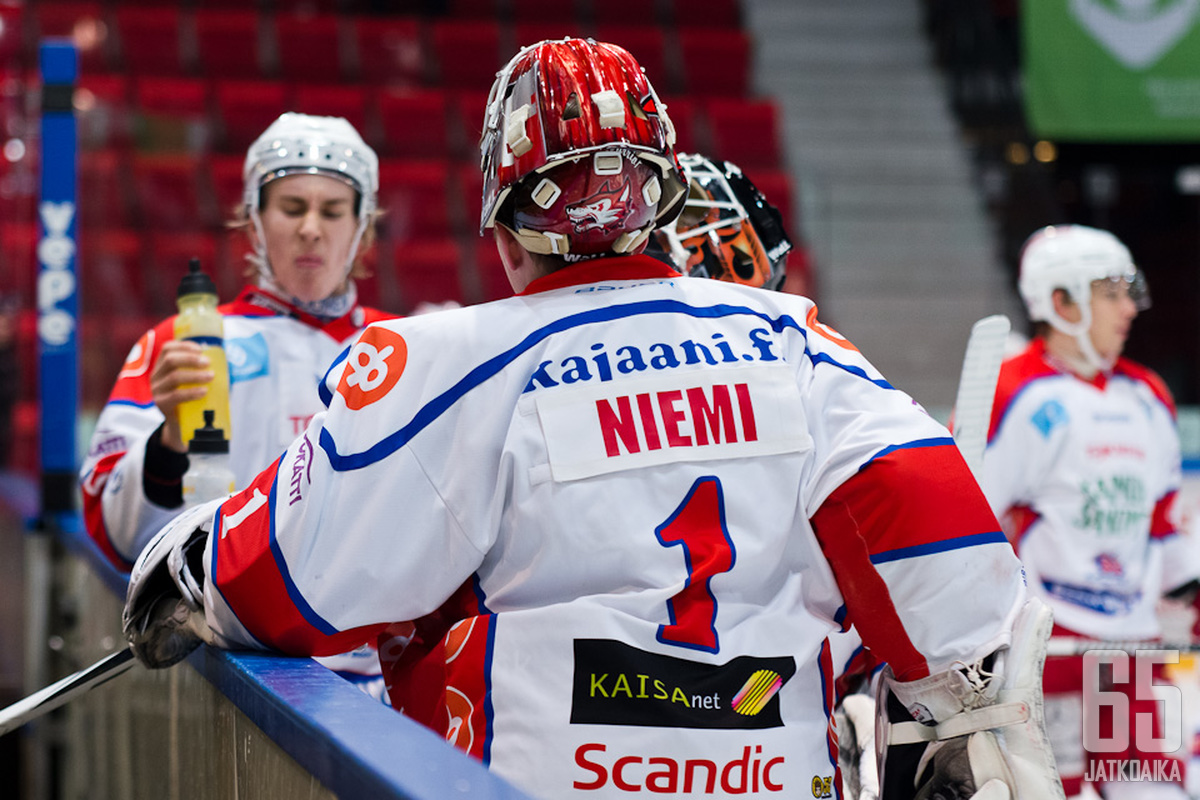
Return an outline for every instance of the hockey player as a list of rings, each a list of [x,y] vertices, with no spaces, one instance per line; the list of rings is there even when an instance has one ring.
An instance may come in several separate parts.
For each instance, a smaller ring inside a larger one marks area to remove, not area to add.
[[[1080,225],[1044,227],[1029,238],[1021,254],[1019,288],[1034,326],[1034,337],[1024,351],[1004,362],[999,379],[981,482],[993,509],[1002,519],[1030,578],[1031,592],[1053,608],[1056,636],[1116,641],[1156,639],[1160,634],[1154,606],[1164,592],[1182,588],[1199,576],[1194,542],[1176,534],[1171,508],[1180,482],[1180,450],[1172,398],[1157,374],[1121,356],[1135,316],[1148,305],[1145,283],[1128,250],[1112,233]],[[1118,716],[1100,735],[1128,739],[1131,749],[1107,753],[1084,752],[1083,656],[1049,657],[1045,670],[1045,700],[1056,758],[1068,796],[1080,793],[1085,775],[1101,774],[1104,760],[1162,761],[1164,755],[1140,750],[1134,720],[1155,711],[1156,704],[1132,685],[1117,685],[1128,694],[1133,714]],[[1113,782],[1103,789],[1105,797],[1185,797],[1177,786]],[[1180,776],[1181,763],[1168,759],[1155,773]]]
[[[273,122],[249,148],[244,167],[245,189],[241,218],[252,243],[256,277],[233,302],[223,305],[225,346],[230,367],[231,459],[237,486],[244,486],[275,459],[322,406],[316,385],[330,362],[366,324],[392,316],[358,304],[352,274],[362,273],[361,256],[373,243],[379,160],[345,119],[286,113]],[[204,395],[204,387],[185,386],[210,379],[209,366],[195,343],[173,340],[173,320],[168,319],[145,333],[132,350],[99,417],[81,472],[85,521],[89,535],[114,565],[127,571],[150,537],[181,509],[181,481],[188,463],[175,408],[180,402]],[[374,653],[346,658],[333,663],[350,675],[379,673]]]
[[[492,230],[515,298],[370,326],[328,372],[322,392],[329,406],[273,465],[233,498],[193,508],[165,527],[138,559],[126,604],[126,635],[145,664],[167,667],[200,642],[308,654],[339,651],[436,612],[450,625],[404,679],[421,682],[426,722],[509,781],[542,798],[613,796],[644,791],[676,795],[832,796],[838,789],[827,634],[849,619],[890,664],[889,691],[899,698],[885,729],[885,758],[899,798],[936,790],[1010,792],[1024,798],[1061,796],[1041,726],[1038,679],[1047,616],[1026,600],[1019,565],[946,430],[890,385],[848,341],[820,322],[809,300],[716,280],[690,280],[641,252],[653,230],[676,216],[684,195],[669,117],[634,58],[617,46],[568,38],[525,47],[499,74],[488,99],[481,144],[484,185],[482,228]]]
[[[777,290],[781,289],[787,273],[792,244],[779,211],[735,164],[695,154],[677,154],[688,184],[688,198],[679,217],[654,233],[646,252],[670,263],[682,274]],[[828,654],[833,676],[835,713],[839,750],[839,763],[844,795],[852,800],[877,797],[878,785],[873,743],[875,716],[871,679],[882,667],[862,645],[862,639],[852,627],[828,636]]]

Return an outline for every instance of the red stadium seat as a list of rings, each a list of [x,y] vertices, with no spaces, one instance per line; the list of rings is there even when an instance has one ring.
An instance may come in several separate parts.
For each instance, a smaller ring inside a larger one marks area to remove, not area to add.
[[[688,28],[677,31],[682,64],[683,82],[686,90],[696,95],[724,95],[740,97],[746,96],[750,90],[750,43],[745,33],[739,30],[726,30],[715,28]]]
[[[377,242],[373,247],[362,253],[361,262],[368,272],[367,277],[354,277],[359,302],[364,305],[393,313],[400,313],[401,307],[393,267],[391,261],[392,255],[390,246]]]
[[[80,235],[81,256],[79,262],[81,313],[84,317],[97,314],[144,315],[148,313],[171,313],[174,308],[174,297],[161,298],[157,282],[148,282],[143,266],[141,233],[130,229],[103,229],[99,230],[83,230]]]
[[[480,156],[478,147],[481,137],[488,91],[467,90],[454,93],[451,103],[451,130],[457,134],[456,152],[459,157],[478,165]]]
[[[18,310],[15,343],[17,350],[18,374],[18,410],[24,402],[29,402],[35,406],[35,415],[39,388],[38,377],[38,348],[37,321],[38,313],[33,303]],[[18,420],[14,419],[14,425]]]
[[[343,12],[348,13],[356,11],[356,0],[275,0],[271,4],[275,11],[289,13],[336,13]],[[227,2],[230,0],[216,0],[216,2]],[[207,3],[212,0],[200,0]]]
[[[115,8],[114,17],[120,41],[121,61],[128,72],[134,75],[179,76],[185,72],[181,51],[181,16],[179,7],[161,7],[151,8],[123,5]]]
[[[584,0],[590,7],[591,17],[598,28],[602,26],[657,26],[663,22],[655,11],[658,4],[653,2],[648,3],[644,0]],[[617,44],[622,42],[612,39],[606,39]]]
[[[518,19],[512,26],[514,44],[518,49],[545,40],[550,40],[566,38],[582,38],[588,35],[587,28],[579,21],[573,18],[559,21],[547,21],[536,19]],[[518,50],[514,50],[509,56],[515,55]]]
[[[130,350],[141,334],[158,320],[144,315],[115,313],[99,311],[81,317],[79,328],[81,407],[86,410],[98,411],[106,402],[116,377]]]
[[[182,116],[194,118],[208,114],[209,85],[206,81],[190,78],[168,78],[143,76],[135,79],[133,88],[136,106],[141,110],[163,115]]]
[[[80,225],[85,229],[113,227],[124,227],[130,224],[129,198],[132,188],[128,182],[128,171],[124,156],[119,150],[110,149],[95,151],[80,151],[78,164]]]
[[[676,131],[676,150],[682,152],[702,152],[708,149],[699,139],[696,120],[699,113],[697,102],[692,98],[688,96],[666,98],[659,96],[667,108],[667,112]]]
[[[447,185],[450,181],[450,163],[443,160],[424,160],[420,161],[384,158],[380,164],[380,181],[379,204],[384,213],[379,225],[381,237],[392,241],[401,242],[448,236],[451,232]]]
[[[79,141],[82,148],[94,150],[112,146],[119,147],[129,145],[132,130],[130,101],[131,95],[130,80],[126,75],[113,73],[92,73],[81,75],[75,94],[75,105],[77,113]]]
[[[287,110],[287,94],[285,85],[280,82],[252,80],[223,80],[216,83],[214,91],[218,119],[222,128],[221,145],[226,152],[242,152],[280,115]]]
[[[0,285],[6,298],[15,298],[20,305],[32,307],[36,304],[36,280],[39,267],[36,253],[39,234],[38,222],[0,222]]]
[[[244,2],[239,9],[200,9],[195,12],[195,26],[197,53],[200,71],[203,76],[216,78],[253,79],[263,77],[260,14],[255,10],[246,10]]]
[[[575,0],[510,0],[512,14],[514,19],[521,22],[575,22],[583,17],[577,8]]]
[[[176,231],[199,228],[205,221],[205,212],[200,193],[196,158],[188,154],[149,154],[139,153],[134,155],[132,164],[135,193],[139,213],[137,218],[144,229]]]
[[[29,350],[23,346],[20,336],[24,335],[19,328],[18,359],[21,363],[21,389],[19,394],[20,400],[14,405],[12,418],[13,430],[12,450],[9,456],[8,466],[32,479],[38,477],[40,468],[39,443],[40,432],[39,403],[35,398],[37,389],[36,375],[30,360],[29,375],[29,382],[25,384],[26,372],[26,365],[21,354]],[[36,338],[34,338],[35,345],[32,352],[36,355]],[[35,333],[27,335],[35,337]]]
[[[335,83],[341,80],[344,74],[340,46],[339,17],[332,14],[297,14],[277,14],[273,17],[276,30],[276,41],[279,58],[280,77],[286,81]]]
[[[446,4],[447,15],[459,19],[467,18],[484,19],[496,18],[500,15],[499,0],[449,0]]]
[[[457,196],[454,207],[460,211],[461,215],[458,227],[469,237],[478,236],[482,206],[482,176],[477,163],[469,162],[455,165],[453,172],[454,191]],[[491,242],[490,232],[484,238]]]
[[[776,104],[768,100],[743,100],[731,98],[710,99],[704,104],[712,139],[710,155],[734,162],[747,171],[756,168],[774,169],[783,166],[782,151],[780,145]]]
[[[23,6],[0,6],[0,69],[8,69],[15,65],[22,52]]]
[[[667,92],[678,83],[674,75],[675,70],[669,67],[669,63],[665,50],[667,42],[663,29],[657,26],[645,25],[596,25],[596,35],[599,40],[619,45],[630,52],[639,62],[657,93]]]
[[[244,155],[232,153],[228,154],[212,154],[206,160],[208,179],[208,189],[215,217],[214,222],[219,226],[225,222],[234,219],[242,203],[244,182],[243,177]]]
[[[490,88],[496,73],[504,64],[500,52],[500,26],[495,20],[455,20],[442,18],[432,22],[432,41],[440,84],[451,89],[462,89],[487,92]]]
[[[419,89],[397,88],[380,90],[376,97],[381,136],[377,143],[381,154],[399,157],[418,158],[446,158],[452,153],[447,114],[449,101],[445,92],[437,89]]]
[[[148,252],[150,268],[163,290],[177,286],[179,279],[187,273],[190,258],[199,258],[202,269],[212,277],[217,286],[219,300],[223,303],[233,300],[243,283],[221,262],[225,256],[220,251],[225,232],[203,231],[165,232],[150,232],[148,239]]]
[[[134,105],[138,110],[136,133],[139,147],[144,150],[174,151],[178,152],[203,150],[214,137],[209,113],[209,83],[200,79],[160,77],[140,77],[134,81]]]
[[[386,17],[360,16],[353,19],[354,52],[357,56],[357,74],[360,80],[369,83],[396,85],[419,85],[423,80],[428,59],[422,39],[422,29],[420,21],[414,17]]]
[[[742,25],[739,0],[670,0],[674,25],[680,28],[690,26],[702,26],[732,31],[742,29]]]
[[[81,73],[109,71],[110,34],[103,4],[99,2],[40,2],[29,6],[33,12],[35,42],[47,37],[68,37],[72,39],[79,51]]]
[[[397,242],[392,250],[395,273],[404,307],[409,313],[421,303],[467,302],[460,275],[462,266],[460,249],[452,238],[436,239],[424,239],[412,242]]]
[[[300,83],[295,85],[292,90],[292,101],[289,106],[289,110],[308,114],[341,117],[349,121],[364,138],[368,138],[367,91],[364,87],[351,85],[343,86],[336,85]]]
[[[224,302],[234,299],[248,282],[254,271],[246,257],[252,250],[246,230],[236,229],[214,231],[214,239],[216,246],[216,252],[212,275],[217,285],[220,298]]]
[[[237,154],[225,154],[213,154],[208,157],[205,164],[208,175],[208,186],[206,190],[210,199],[210,222],[219,227],[235,218],[241,205],[242,180],[241,171],[245,164],[245,157]]]
[[[473,250],[475,270],[478,277],[484,302],[505,298],[514,295],[495,243],[490,234],[475,241]]]

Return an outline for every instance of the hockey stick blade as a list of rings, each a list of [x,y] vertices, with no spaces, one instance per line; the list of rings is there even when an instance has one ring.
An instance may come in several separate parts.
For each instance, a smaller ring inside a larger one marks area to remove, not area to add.
[[[1075,656],[1082,655],[1090,651],[1123,651],[1127,653],[1133,653],[1137,651],[1176,651],[1182,653],[1200,653],[1200,643],[1188,642],[1128,641],[1105,641],[1071,637],[1055,637],[1049,640],[1047,647],[1047,656]]]
[[[17,729],[26,723],[53,710],[130,669],[137,663],[131,650],[127,647],[102,659],[91,666],[64,678],[38,691],[0,711],[0,736]]]
[[[997,380],[1011,323],[1004,314],[982,318],[974,324],[966,348],[954,409],[953,436],[973,475],[979,478],[989,427]]]

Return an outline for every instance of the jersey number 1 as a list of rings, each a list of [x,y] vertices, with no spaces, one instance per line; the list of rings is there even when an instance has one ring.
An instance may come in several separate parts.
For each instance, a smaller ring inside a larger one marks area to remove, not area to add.
[[[709,476],[697,479],[680,505],[654,532],[663,547],[682,546],[689,575],[682,590],[667,602],[670,624],[659,626],[657,639],[665,643],[715,653],[720,649],[715,624],[718,605],[709,585],[712,576],[728,571],[733,567],[736,555],[726,527],[722,486],[716,477]]]

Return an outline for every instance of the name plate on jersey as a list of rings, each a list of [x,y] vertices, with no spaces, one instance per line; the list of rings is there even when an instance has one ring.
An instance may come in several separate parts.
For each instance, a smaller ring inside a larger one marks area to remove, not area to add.
[[[812,446],[799,393],[792,370],[783,364],[751,366],[733,369],[672,372],[633,379],[562,388],[537,397],[537,413],[547,445],[552,477],[557,481],[569,481],[617,471],[677,462],[740,458],[808,451]]]

